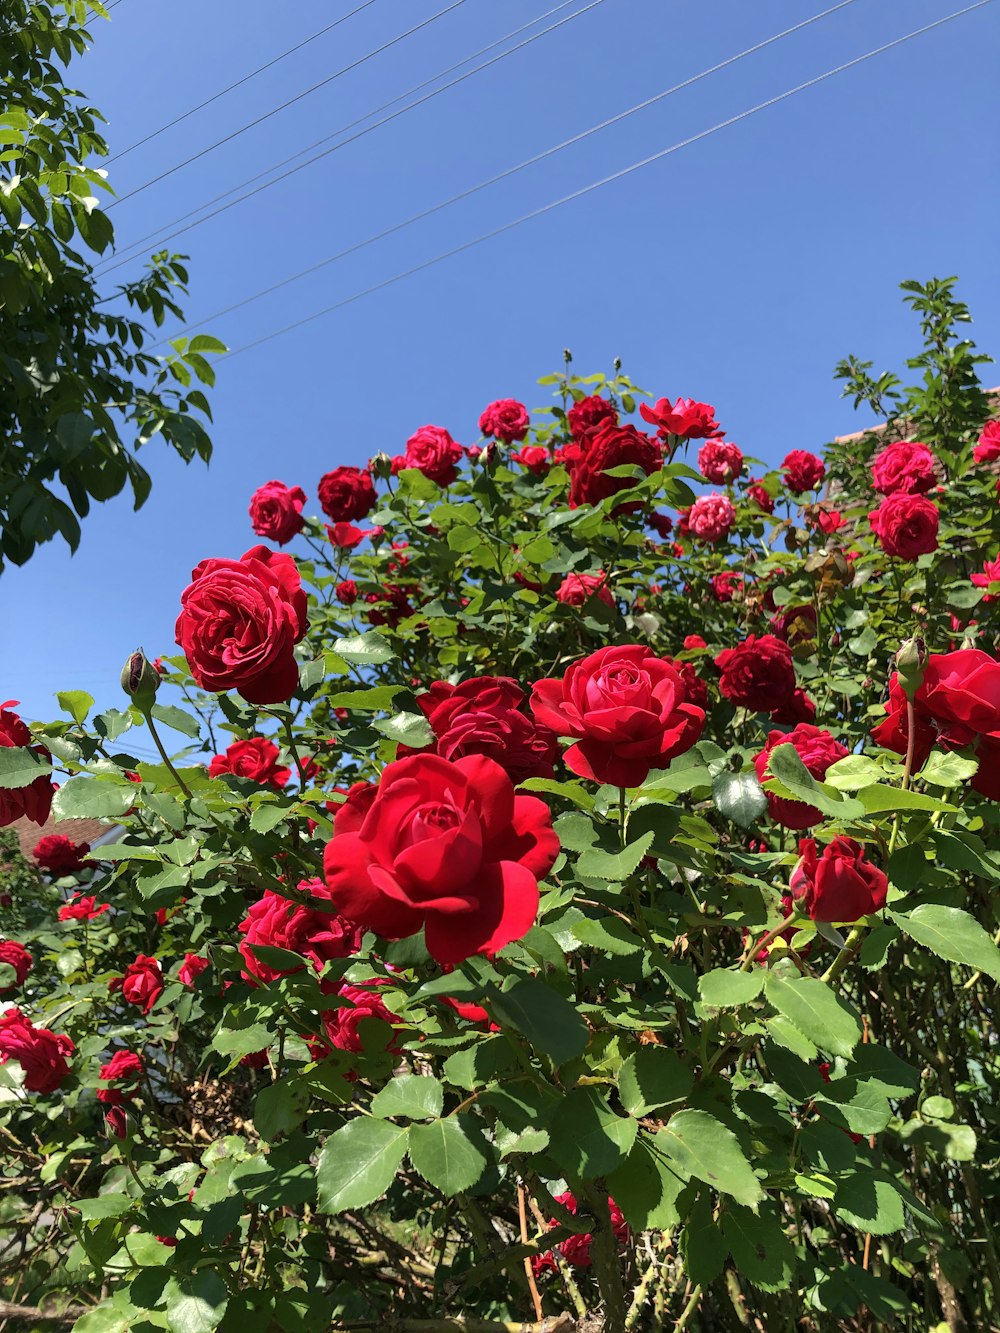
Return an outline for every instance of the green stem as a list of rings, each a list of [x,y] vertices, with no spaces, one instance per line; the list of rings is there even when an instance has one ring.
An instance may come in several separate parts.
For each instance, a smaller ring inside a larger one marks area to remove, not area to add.
[[[174,766],[164,747],[158,732],[154,725],[151,713],[146,711],[143,716],[159,753],[165,765],[174,778],[181,790],[189,800],[193,799],[192,793]]]

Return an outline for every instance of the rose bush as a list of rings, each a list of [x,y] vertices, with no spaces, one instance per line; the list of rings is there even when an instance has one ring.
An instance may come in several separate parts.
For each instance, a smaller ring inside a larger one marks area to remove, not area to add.
[[[816,451],[808,438],[775,466],[725,442],[712,405],[683,397],[645,401],[626,377],[548,375],[549,407],[497,398],[471,420],[430,427],[318,476],[265,482],[253,497],[251,526],[265,542],[238,558],[211,548],[178,598],[177,651],[127,660],[120,707],[100,711],[82,690],[61,693],[62,718],[29,727],[12,703],[0,710],[0,821],[103,820],[108,834],[72,856],[21,858],[7,838],[0,895],[0,1127],[5,1178],[0,1214],[0,1297],[41,1328],[53,1317],[81,1332],[506,1328],[634,1330],[992,1328],[1000,1311],[996,1178],[1000,1070],[994,1036],[1000,975],[1000,669],[996,599],[978,576],[1000,547],[992,417],[949,283],[906,288],[926,331],[921,385],[909,391],[853,359],[839,368],[853,397],[876,407],[880,428]],[[297,502],[317,494],[323,518]]]

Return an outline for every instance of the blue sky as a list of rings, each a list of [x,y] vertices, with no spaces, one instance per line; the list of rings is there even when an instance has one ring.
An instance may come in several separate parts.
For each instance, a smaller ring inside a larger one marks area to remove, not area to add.
[[[705,398],[743,451],[772,460],[862,425],[830,376],[835,361],[852,351],[894,368],[915,348],[915,324],[899,300],[899,280],[959,273],[981,349],[1000,354],[1000,252],[997,245],[1000,3],[929,33],[486,244],[218,366],[212,466],[184,465],[154,444],[142,453],[155,487],[137,515],[125,497],[94,509],[75,557],[58,541],[3,577],[2,697],[20,698],[26,717],[54,717],[56,689],[86,688],[103,704],[118,703],[120,664],[138,643],[151,655],[173,651],[173,623],[192,565],[205,556],[237,556],[255,542],[245,509],[253,489],[273,477],[305,488],[312,513],[319,475],[340,463],[361,463],[379,448],[397,454],[414,428],[432,422],[471,442],[482,406],[501,395],[544,405],[536,380],[572,348],[578,372],[609,368],[616,354],[637,383],[660,395]],[[499,63],[170,244],[191,257],[190,317],[235,348],[634,162],[960,7],[960,0],[861,0],[600,134],[223,320],[202,317],[553,145],[825,8],[782,0],[602,0],[594,8]],[[108,168],[119,195],[166,171],[167,178],[113,209],[120,248],[342,126],[548,10],[557,0],[468,0],[418,33],[180,171],[174,165],[444,7],[448,0],[377,0],[356,17]],[[113,154],[354,7],[356,0],[276,6],[257,0],[120,0],[72,79],[105,114]],[[525,37],[587,4],[580,0],[529,30]],[[104,281],[139,271],[133,262]]]

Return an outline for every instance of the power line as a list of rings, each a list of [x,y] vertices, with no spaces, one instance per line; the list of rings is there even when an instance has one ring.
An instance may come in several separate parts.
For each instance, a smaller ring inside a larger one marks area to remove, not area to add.
[[[466,56],[460,60],[310,144],[190,210],[161,225],[156,229],[123,247],[123,251],[141,251],[151,241],[160,236],[166,228],[174,227],[268,176],[359,125],[399,102],[428,87],[467,64],[576,2],[576,0],[562,0],[557,5]],[[109,271],[109,267],[118,267],[121,260],[120,254],[112,266],[107,262],[96,267],[98,272]],[[168,241],[190,229],[184,228],[170,234]],[[137,255],[126,256],[125,262],[131,262]],[[191,225],[195,226],[210,219],[206,217]]]
[[[452,2],[428,18],[401,33],[320,81],[177,164],[119,197],[109,206],[107,211],[136,196],[155,184],[237,138],[248,131],[382,53],[461,6],[466,0],[452,0]]]
[[[689,137],[532,211],[326,307],[230,351],[220,359],[230,359],[325,316],[505,233],[599,189],[772,106],[904,43],[989,4],[993,0],[976,0],[976,2],[863,54]]]
[[[511,47],[377,121],[279,176],[215,209],[188,225],[162,236],[158,244],[162,245],[250,199],[258,199],[263,191],[288,180],[292,176],[436,97],[595,8],[605,0],[590,0],[586,5]],[[100,267],[97,271],[103,275],[133,261],[138,255],[132,254]],[[148,240],[149,236],[132,244],[129,249],[140,247]],[[368,119],[372,112],[360,119]],[[158,231],[149,235],[161,235]]]
[[[837,4],[770,37],[599,123],[456,194],[342,250],[231,305],[191,321],[180,330],[181,335],[194,325],[202,325],[225,316],[283,288],[412,225],[433,215],[576,144],[677,93],[808,26],[852,4],[856,0],[840,0]],[[165,337],[154,348],[170,341]]]
[[[365,1],[339,18],[283,52],[257,67],[239,79],[128,146],[120,152],[105,160],[105,164],[119,160],[136,149],[146,144],[201,110],[210,105],[334,29],[374,4],[376,0]],[[111,7],[121,0],[113,0]]]

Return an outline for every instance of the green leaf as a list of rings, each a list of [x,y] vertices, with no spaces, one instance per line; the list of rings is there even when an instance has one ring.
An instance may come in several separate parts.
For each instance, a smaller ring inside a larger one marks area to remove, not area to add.
[[[718,1120],[704,1111],[689,1109],[676,1112],[665,1128],[657,1133],[656,1140],[677,1170],[687,1178],[693,1177],[730,1196],[751,1209],[765,1196],[762,1188],[734,1133]]]
[[[721,1223],[722,1232],[740,1274],[760,1289],[766,1291],[786,1290],[790,1284],[796,1267],[795,1251],[782,1226],[772,1205],[766,1203],[757,1214],[737,1205],[728,1207],[724,1212]]]
[[[737,968],[717,968],[702,975],[699,980],[699,991],[702,1002],[706,1005],[715,1008],[734,1008],[752,1002],[760,992],[764,983],[764,970],[759,968],[748,971],[741,971]]]
[[[851,754],[835,762],[824,774],[824,783],[840,790],[855,790],[869,786],[883,780],[886,775],[882,766],[869,757],[862,755]]]
[[[253,1024],[247,1027],[237,1029],[225,1028],[216,1032],[211,1043],[213,1049],[226,1056],[241,1056],[253,1053],[270,1046],[273,1039],[270,1030],[263,1024]]]
[[[630,1150],[635,1140],[638,1128],[636,1120],[617,1115],[594,1087],[576,1087],[568,1093],[556,1114],[558,1129],[553,1134],[549,1152],[569,1176],[581,1179],[591,1179],[608,1174],[615,1169]]]
[[[444,1102],[443,1088],[438,1079],[430,1075],[416,1075],[405,1073],[395,1077],[372,1099],[371,1108],[374,1115],[384,1119],[396,1117],[414,1120],[434,1119],[441,1116]]]
[[[849,1056],[861,1037],[861,1027],[855,1011],[818,978],[802,978],[786,979],[769,971],[765,983],[765,994],[770,1003],[794,1025],[808,1040],[821,1049],[836,1055]]]
[[[572,925],[572,932],[576,940],[589,947],[608,954],[627,956],[639,952],[643,947],[643,942],[630,928],[627,924],[616,918],[611,917],[603,919],[583,918]]]
[[[370,1205],[389,1188],[406,1151],[408,1130],[385,1121],[366,1117],[352,1120],[328,1137],[319,1155],[317,1166],[318,1206],[320,1212],[334,1213]]]
[[[638,868],[647,854],[655,836],[651,829],[636,841],[628,845],[620,852],[612,854],[596,848],[590,849],[580,855],[577,864],[578,873],[582,876],[604,879],[610,882],[624,882]]]
[[[93,696],[84,691],[57,692],[57,700],[61,709],[73,717],[77,723],[82,724],[85,720],[90,709],[94,704]]]
[[[110,1305],[101,1305],[85,1313],[73,1324],[72,1333],[128,1333],[133,1323],[131,1314],[124,1314]]]
[[[413,748],[419,749],[432,743],[434,739],[434,733],[428,721],[422,713],[402,712],[389,718],[375,721],[373,725],[376,730],[393,740]]]
[[[631,1115],[638,1117],[646,1116],[650,1111],[674,1101],[683,1099],[691,1089],[693,1077],[689,1069],[673,1051],[657,1045],[641,1046],[625,1060],[619,1072],[619,1089],[623,1107]]]
[[[476,1183],[489,1163],[489,1149],[478,1121],[467,1115],[455,1115],[427,1124],[413,1124],[409,1132],[409,1156],[415,1170],[448,1197],[463,1192]]]
[[[838,1182],[834,1208],[840,1220],[862,1232],[884,1235],[903,1229],[904,1222],[903,1200],[891,1181],[880,1177],[870,1170],[854,1172]]]
[[[657,1150],[654,1137],[641,1130],[628,1155],[607,1178],[608,1188],[630,1226],[638,1232],[650,1229],[670,1229],[681,1221],[676,1199],[687,1181],[672,1170],[664,1154]]]
[[[78,776],[70,779],[59,788],[54,797],[52,807],[53,814],[56,820],[82,818],[118,818],[135,803],[135,786],[88,776]]]
[[[383,685],[370,688],[362,688],[342,691],[329,696],[324,700],[329,708],[344,708],[350,711],[376,712],[390,709],[394,698],[403,691],[404,687],[397,685]]]
[[[394,659],[395,653],[388,641],[374,630],[361,634],[349,636],[336,640],[332,645],[332,651],[351,664],[382,665]]]
[[[0,789],[18,789],[28,785],[39,777],[48,776],[52,771],[51,765],[44,763],[30,748],[1,746],[0,751]]]
[[[589,1029],[574,1005],[540,979],[521,977],[502,992],[492,985],[486,988],[488,1004],[494,1019],[502,1025],[519,1031],[534,1046],[560,1065],[582,1054],[589,1042]]]
[[[228,1292],[225,1282],[219,1274],[210,1269],[201,1268],[195,1273],[179,1280],[171,1278],[165,1289],[167,1327],[173,1333],[212,1333],[221,1326],[228,1302]]]
[[[270,1142],[296,1128],[304,1118],[309,1106],[309,1091],[304,1085],[282,1080],[266,1087],[258,1094],[254,1104],[253,1121],[255,1128],[262,1138]]]
[[[154,704],[151,710],[152,716],[169,728],[193,738],[198,738],[200,731],[199,720],[180,708],[173,705]]]
[[[926,794],[909,789],[905,790],[897,786],[889,786],[880,784],[867,787],[860,791],[857,798],[866,813],[871,814],[911,810],[935,812],[954,812],[956,807]]]
[[[749,828],[757,822],[767,808],[767,798],[754,772],[740,773],[725,772],[717,775],[712,782],[713,800],[716,808],[723,817],[730,819],[743,828]]]
[[[980,924],[967,913],[959,909],[927,903],[906,914],[889,911],[887,915],[911,938],[945,960],[962,964],[985,973],[1000,983],[1000,951]]]
[[[294,814],[294,810],[287,805],[269,801],[256,807],[251,814],[250,826],[255,832],[264,833],[268,832]]]
[[[109,1193],[86,1199],[82,1199],[74,1205],[85,1220],[95,1220],[120,1216],[128,1211],[134,1206],[136,1201],[128,1195],[119,1193]]]
[[[858,1047],[849,1067],[850,1075],[877,1089],[885,1097],[897,1099],[905,1098],[915,1093],[920,1085],[920,1073],[885,1047],[875,1043],[867,1043]]]
[[[857,800],[841,796],[833,789],[826,790],[808,771],[794,746],[788,742],[776,746],[769,757],[767,773],[776,782],[764,782],[765,791],[772,791],[781,796],[806,803],[819,809],[823,814],[842,820],[852,820],[862,816],[866,810]]]
[[[921,780],[943,788],[955,787],[975,775],[979,766],[978,759],[966,759],[954,752],[945,752],[934,750],[919,773]]]

